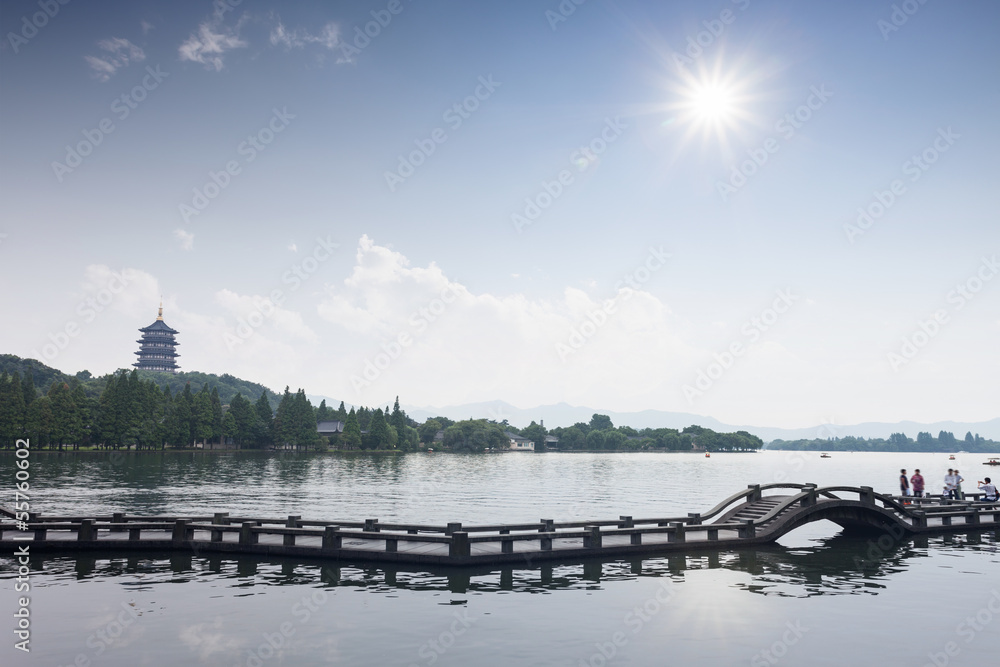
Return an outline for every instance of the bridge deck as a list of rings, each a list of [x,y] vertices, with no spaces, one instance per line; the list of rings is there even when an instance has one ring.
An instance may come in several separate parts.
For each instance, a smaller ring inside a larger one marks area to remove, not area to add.
[[[1000,504],[932,498],[902,505],[903,499],[875,493],[869,487],[818,487],[814,485],[776,484],[751,486],[702,515],[637,519],[625,515],[616,520],[559,523],[545,519],[530,524],[485,526],[384,524],[375,519],[359,521],[302,521],[300,517],[277,518],[229,517],[225,512],[208,517],[129,517],[124,514],[95,517],[18,516],[0,507],[0,514],[15,520],[0,520],[0,553],[28,545],[32,553],[43,551],[95,551],[178,550],[193,553],[220,553],[323,558],[356,561],[381,561],[461,565],[476,565],[714,549],[738,548],[771,542],[806,522],[828,519],[848,528],[890,532],[893,536],[945,531],[1000,530]],[[784,489],[784,494],[764,495],[762,491]],[[857,495],[857,500],[842,497],[844,493]]]

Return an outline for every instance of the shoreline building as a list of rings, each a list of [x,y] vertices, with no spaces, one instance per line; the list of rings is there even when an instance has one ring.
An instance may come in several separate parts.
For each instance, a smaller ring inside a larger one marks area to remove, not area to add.
[[[157,319],[150,325],[138,330],[143,334],[141,339],[135,342],[140,343],[140,351],[133,353],[138,356],[138,361],[132,365],[141,370],[157,371],[174,373],[178,372],[179,368],[175,360],[179,356],[174,349],[179,345],[174,338],[179,332],[169,327],[163,320],[163,308],[161,302]]]

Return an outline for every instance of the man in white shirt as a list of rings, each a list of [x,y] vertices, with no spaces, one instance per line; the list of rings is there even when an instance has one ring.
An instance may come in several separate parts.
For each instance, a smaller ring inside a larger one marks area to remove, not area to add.
[[[985,477],[985,482],[977,487],[984,492],[984,496],[983,500],[987,502],[996,502],[998,499],[998,491],[996,486],[992,484],[990,477]]]

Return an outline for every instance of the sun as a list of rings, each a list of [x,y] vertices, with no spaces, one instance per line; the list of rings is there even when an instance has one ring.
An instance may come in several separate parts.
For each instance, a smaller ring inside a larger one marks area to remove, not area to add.
[[[691,91],[688,105],[693,116],[705,123],[726,123],[731,121],[736,111],[736,96],[733,90],[723,84],[705,84],[699,86]]]

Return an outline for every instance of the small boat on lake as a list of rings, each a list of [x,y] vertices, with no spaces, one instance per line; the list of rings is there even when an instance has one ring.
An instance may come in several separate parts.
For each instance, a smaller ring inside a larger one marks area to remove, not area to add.
[[[705,458],[710,458],[710,453],[708,452],[705,453]]]
[[[820,454],[820,458],[832,458],[829,454],[825,453]]]
[[[949,456],[949,460],[955,460],[956,458],[954,454],[953,454]]]
[[[991,457],[985,462],[983,462],[983,465],[1000,466],[1000,458],[996,457]]]

